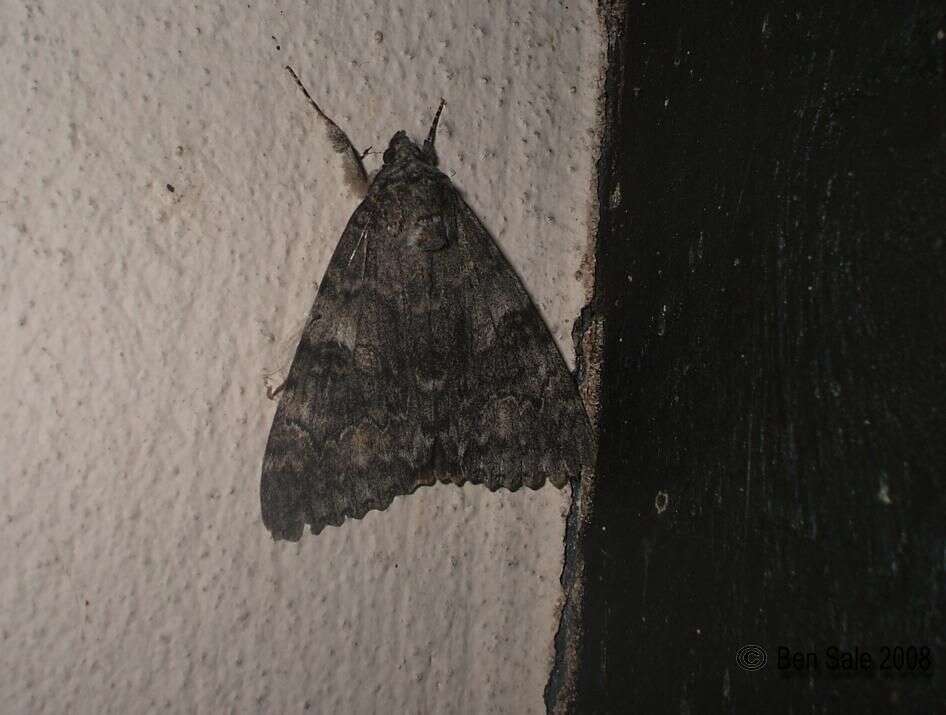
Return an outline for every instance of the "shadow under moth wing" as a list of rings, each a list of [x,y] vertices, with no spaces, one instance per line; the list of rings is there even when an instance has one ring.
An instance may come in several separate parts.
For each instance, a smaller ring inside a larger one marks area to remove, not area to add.
[[[543,486],[546,479],[560,488],[591,460],[592,435],[576,386],[551,336],[512,268],[447,177],[437,169],[433,144],[436,120],[426,143],[420,149],[402,131],[395,134],[365,198],[351,218],[330,261],[302,335],[274,417],[262,468],[261,495],[263,522],[276,539],[299,540],[307,522],[313,533],[388,506],[394,498],[435,482],[480,483],[491,489]]]

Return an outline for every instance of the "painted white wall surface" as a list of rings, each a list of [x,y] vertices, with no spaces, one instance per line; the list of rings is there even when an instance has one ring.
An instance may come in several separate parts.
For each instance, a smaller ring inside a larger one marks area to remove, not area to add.
[[[0,378],[0,490],[3,567],[0,571],[0,713],[294,712],[541,712],[558,617],[567,490],[500,491],[439,485],[396,500],[390,508],[294,544],[273,541],[260,520],[258,476],[275,403],[266,399],[263,375],[287,367],[323,270],[357,200],[318,120],[282,67],[292,64],[321,105],[359,147],[381,151],[398,128],[423,138],[441,95],[447,100],[438,141],[440,163],[506,253],[572,364],[571,326],[586,299],[580,271],[590,239],[603,40],[593,0],[442,3],[343,1],[338,2],[0,1]],[[381,155],[370,154],[367,168],[377,170]]]

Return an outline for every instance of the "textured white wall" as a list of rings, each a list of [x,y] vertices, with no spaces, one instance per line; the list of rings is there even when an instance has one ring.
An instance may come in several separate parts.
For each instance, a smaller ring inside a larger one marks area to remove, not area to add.
[[[316,118],[281,67],[293,64],[323,107],[360,147],[382,149],[397,128],[422,137],[441,94],[448,100],[437,145],[442,164],[518,270],[569,358],[571,325],[584,299],[578,270],[588,243],[602,41],[593,0],[459,3],[363,2],[188,3],[0,0],[0,304],[2,311],[0,430],[3,566],[0,577],[0,704],[1,712],[297,711],[330,712],[540,712],[557,620],[566,490],[506,492],[439,486],[396,500],[390,509],[292,544],[272,542],[260,521],[257,480],[274,404],[264,396],[262,374],[286,364],[336,240],[357,202]]]

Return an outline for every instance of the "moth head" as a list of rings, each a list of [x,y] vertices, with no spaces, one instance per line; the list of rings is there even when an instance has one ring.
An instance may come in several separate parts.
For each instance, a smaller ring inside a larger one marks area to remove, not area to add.
[[[401,130],[395,133],[383,155],[383,161],[385,165],[409,161],[420,161],[435,167],[438,162],[434,145],[438,123],[446,101],[442,100],[435,115],[427,137],[422,147],[418,147],[407,135],[405,131]]]
[[[383,161],[385,165],[400,163],[407,161],[422,161],[426,162],[423,152],[407,135],[405,131],[399,130],[391,139],[388,146],[383,155]]]

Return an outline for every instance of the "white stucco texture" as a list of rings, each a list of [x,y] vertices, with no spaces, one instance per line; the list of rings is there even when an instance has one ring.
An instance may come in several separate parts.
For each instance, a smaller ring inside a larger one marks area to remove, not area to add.
[[[567,489],[490,493],[484,488],[439,485],[396,500],[390,508],[294,544],[273,541],[260,521],[259,471],[275,403],[266,398],[263,375],[286,368],[321,275],[357,200],[321,125],[283,68],[291,63],[323,107],[360,147],[382,150],[398,128],[422,138],[441,95],[447,100],[438,138],[439,160],[521,276],[570,361],[571,327],[585,299],[580,270],[589,242],[603,39],[592,0],[442,3],[388,2],[225,2],[0,0],[0,318],[2,546],[0,589],[0,713],[295,712],[541,712],[558,617]]]

